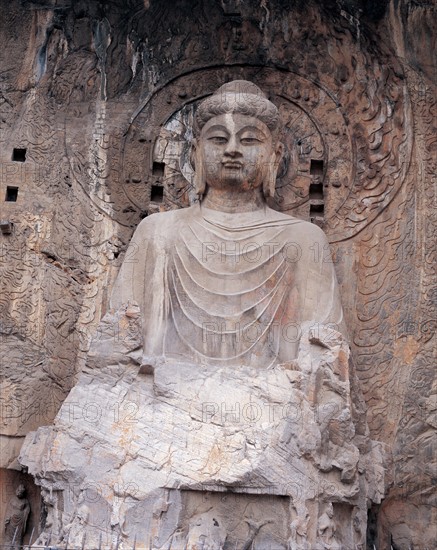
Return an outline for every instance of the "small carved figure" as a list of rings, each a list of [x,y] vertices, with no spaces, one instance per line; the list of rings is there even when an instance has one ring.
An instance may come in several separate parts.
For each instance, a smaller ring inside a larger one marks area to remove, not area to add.
[[[355,507],[352,514],[352,523],[354,534],[353,533],[355,548],[358,550],[364,550],[365,533],[363,533],[362,525],[361,510],[357,507]]]
[[[319,541],[321,544],[320,548],[328,550],[339,548],[338,547],[335,537],[336,529],[336,524],[333,518],[334,516],[334,512],[332,503],[328,503],[325,511],[320,517],[318,521],[318,533]]]
[[[249,530],[246,541],[242,546],[242,550],[248,550],[252,548],[255,539],[262,527],[268,524],[273,523],[273,520],[266,520],[262,522],[257,522],[247,519],[245,521],[249,528]]]
[[[90,511],[87,505],[82,503],[78,507],[70,523],[69,523],[64,527],[63,532],[64,532],[63,541],[67,547],[70,545],[77,545],[82,543],[84,535],[84,528],[87,524],[90,515]]]
[[[287,550],[309,550],[310,546],[307,537],[308,526],[310,517],[305,503],[294,497],[294,501],[292,507],[294,510],[293,514],[294,518],[290,525],[290,536],[287,543]]]
[[[307,540],[307,530],[308,526],[309,518],[308,514],[304,516],[298,516],[291,522],[290,527],[291,535],[288,542],[288,550],[307,550],[309,547]]]
[[[29,502],[25,496],[26,490],[23,484],[20,484],[17,488],[14,496],[10,500],[7,507],[5,517],[5,531],[4,544],[10,548],[16,550],[18,550],[22,544],[27,525],[27,521],[30,513],[30,506]]]
[[[198,515],[192,519],[190,523],[186,541],[186,546],[187,550],[223,550],[227,534],[223,526],[221,518],[217,519],[217,516],[211,511]]]

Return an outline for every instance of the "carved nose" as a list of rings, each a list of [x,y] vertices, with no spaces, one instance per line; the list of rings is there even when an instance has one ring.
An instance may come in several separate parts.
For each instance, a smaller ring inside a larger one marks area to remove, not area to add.
[[[225,149],[225,155],[229,155],[229,156],[233,157],[241,153],[239,149],[238,143],[235,137],[231,137],[229,140]]]

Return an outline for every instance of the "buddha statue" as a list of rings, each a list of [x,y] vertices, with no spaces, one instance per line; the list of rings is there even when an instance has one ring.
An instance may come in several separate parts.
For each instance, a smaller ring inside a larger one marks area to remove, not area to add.
[[[356,391],[352,395],[348,343],[342,324],[342,311],[332,262],[326,261],[329,245],[323,231],[315,225],[268,208],[267,199],[275,193],[276,173],[284,150],[278,135],[278,110],[255,85],[243,80],[227,83],[199,105],[196,113],[192,153],[198,201],[189,208],[150,215],[137,227],[113,289],[111,310],[102,319],[78,382],[64,402],[53,427],[40,428],[37,435],[27,436],[20,460],[53,497],[51,530],[59,536],[59,544],[86,535],[86,548],[98,548],[103,540],[99,525],[111,525],[110,540],[123,539],[123,544],[162,550],[188,548],[306,548],[327,547],[341,541],[345,548],[365,543],[365,534],[352,531],[353,522],[365,525],[369,500],[378,500],[384,492],[372,469],[381,468],[383,452],[369,442]],[[84,514],[80,495],[96,484],[101,489],[100,498],[87,500]],[[73,481],[81,484],[79,496],[63,497]]]
[[[4,524],[4,545],[12,550],[17,550],[22,547],[24,537],[30,512],[30,505],[28,500],[26,497],[26,490],[23,484],[20,484],[15,491],[15,495],[11,497],[6,509]]]
[[[140,223],[134,235],[113,292],[112,305],[115,309],[129,302],[137,302],[143,319],[144,353],[153,363],[153,358],[162,357],[204,364],[268,367],[289,362],[296,357],[302,323],[309,321],[341,327],[342,313],[333,265],[321,251],[330,251],[327,239],[320,227],[269,208],[265,199],[274,194],[277,169],[283,153],[283,147],[278,138],[278,110],[257,86],[247,81],[235,81],[223,85],[215,93],[200,104],[196,113],[192,153],[198,202],[189,208],[151,215]]]

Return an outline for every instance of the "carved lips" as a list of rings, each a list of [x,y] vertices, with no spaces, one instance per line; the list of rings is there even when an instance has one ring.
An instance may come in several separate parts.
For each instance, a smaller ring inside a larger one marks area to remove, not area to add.
[[[238,161],[224,161],[226,162],[222,162],[222,166],[223,164],[224,168],[231,169],[240,169],[243,167],[243,163],[242,163]]]

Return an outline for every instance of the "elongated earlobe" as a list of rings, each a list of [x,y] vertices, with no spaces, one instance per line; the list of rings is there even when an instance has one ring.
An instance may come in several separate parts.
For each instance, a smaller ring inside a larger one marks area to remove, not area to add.
[[[192,162],[194,171],[194,184],[196,192],[200,201],[205,191],[206,187],[204,173],[203,164],[199,148],[196,148],[193,152],[192,158]]]
[[[272,153],[266,176],[266,179],[263,183],[263,191],[265,198],[271,197],[272,198],[274,197],[276,186],[276,182],[277,174],[281,160],[283,156],[284,146],[282,142],[277,142],[274,153]]]
[[[265,181],[263,183],[263,193],[266,198],[270,197],[274,197],[276,185],[276,180],[278,165],[276,158],[276,154],[273,154],[269,163]]]

